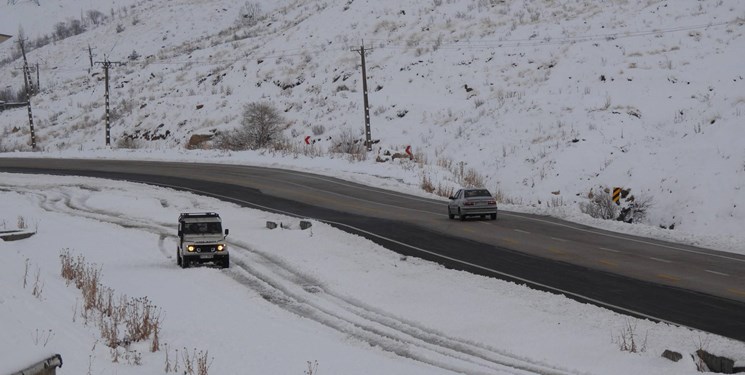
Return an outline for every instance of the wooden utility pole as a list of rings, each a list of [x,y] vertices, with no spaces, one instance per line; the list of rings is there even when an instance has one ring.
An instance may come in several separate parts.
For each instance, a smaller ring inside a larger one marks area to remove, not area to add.
[[[92,50],[95,49],[91,47],[89,43],[87,50],[89,55],[90,66],[89,73],[90,75],[90,71],[93,67],[94,66],[93,55]]]
[[[25,88],[27,101],[27,107],[29,120],[30,130],[31,144],[32,150],[36,150],[36,143],[32,111],[30,100],[33,82],[30,76],[30,72],[27,61],[25,53],[24,40],[20,38],[18,42],[22,52],[24,63],[23,69],[24,73]]]
[[[368,93],[366,72],[365,57],[365,51],[364,42],[363,40],[360,49],[354,49],[351,51],[358,52],[361,56],[362,79],[363,87],[363,101],[364,107],[365,125],[365,129],[366,137],[365,144],[367,148],[367,151],[372,151],[372,146],[371,131],[369,109]]]
[[[124,65],[120,62],[111,62],[105,57],[103,62],[95,62],[98,64],[102,64],[104,69],[105,77],[105,140],[106,146],[110,146],[110,120],[109,79],[109,68],[113,65]]]

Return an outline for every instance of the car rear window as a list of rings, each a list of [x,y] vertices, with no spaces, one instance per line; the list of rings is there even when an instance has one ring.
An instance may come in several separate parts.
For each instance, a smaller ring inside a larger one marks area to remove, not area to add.
[[[465,197],[490,197],[491,195],[488,190],[484,189],[480,189],[482,190],[473,190],[465,191]]]

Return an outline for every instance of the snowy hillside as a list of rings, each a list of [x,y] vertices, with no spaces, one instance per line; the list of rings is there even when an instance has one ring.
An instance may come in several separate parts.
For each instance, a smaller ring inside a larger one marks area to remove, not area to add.
[[[32,99],[39,149],[49,153],[104,149],[103,104],[104,85],[101,65],[90,66],[88,46],[93,47],[93,61],[127,62],[111,69],[112,136],[114,148],[125,146],[147,150],[181,150],[188,158],[187,144],[193,134],[210,134],[239,127],[243,105],[264,100],[278,107],[291,124],[283,133],[293,147],[283,153],[291,166],[294,155],[339,159],[328,150],[346,134],[364,138],[360,53],[353,50],[365,44],[373,139],[380,140],[366,159],[350,163],[377,171],[375,156],[387,150],[401,152],[410,144],[417,162],[394,160],[391,175],[406,174],[408,184],[418,185],[427,179],[442,193],[465,183],[464,176],[489,188],[510,208],[538,210],[561,216],[577,213],[590,192],[618,185],[654,202],[646,223],[653,227],[674,225],[675,231],[741,243],[745,214],[745,125],[745,66],[745,2],[734,0],[499,1],[495,0],[322,1],[312,0],[238,2],[223,0],[201,1],[47,1],[0,4],[0,33],[17,35],[20,26],[30,43],[76,20],[87,30],[28,52],[29,63],[39,63],[41,93]],[[22,108],[0,112],[1,151],[30,150],[27,111]],[[0,45],[0,89],[22,89],[21,59],[10,60],[17,46],[12,39]],[[136,136],[136,142],[122,143],[126,136]],[[304,146],[306,136],[318,142]]]

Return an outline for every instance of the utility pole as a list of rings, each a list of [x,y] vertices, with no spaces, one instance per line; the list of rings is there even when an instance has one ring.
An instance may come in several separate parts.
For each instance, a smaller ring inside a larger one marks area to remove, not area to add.
[[[366,75],[365,54],[364,39],[360,48],[358,49],[352,49],[352,51],[357,52],[361,55],[362,80],[363,86],[363,96],[365,123],[365,127],[366,139],[365,144],[367,148],[367,152],[372,150],[371,128],[370,125],[369,105],[368,96],[367,79]]]
[[[103,62],[95,62],[98,64],[102,64],[104,69],[105,77],[105,136],[106,146],[110,146],[110,121],[109,88],[109,68],[113,65],[124,65],[120,62],[114,62],[108,61],[107,57],[105,57]]]
[[[89,58],[90,64],[89,75],[90,73],[90,69],[92,69],[94,65],[93,59],[92,48],[89,43],[87,50],[89,54]]]
[[[31,104],[30,102],[31,92],[33,89],[32,85],[33,83],[31,78],[29,69],[25,53],[24,40],[20,38],[18,42],[21,49],[24,61],[24,67],[23,65],[25,87],[27,102],[27,107],[29,120],[30,130],[31,144],[32,150],[36,150],[36,142],[35,135],[32,112]]]

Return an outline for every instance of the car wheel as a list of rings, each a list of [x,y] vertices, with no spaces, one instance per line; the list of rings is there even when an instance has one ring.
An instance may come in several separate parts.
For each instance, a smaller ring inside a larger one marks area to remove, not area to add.
[[[498,214],[494,213],[492,214],[491,215],[491,220],[496,220],[497,216],[497,215]]]
[[[466,220],[466,216],[463,214],[461,212],[460,207],[458,210],[458,215],[461,221],[465,221]]]
[[[451,210],[449,206],[448,207],[448,218],[450,219],[454,219],[454,217],[455,215],[451,213]]]

